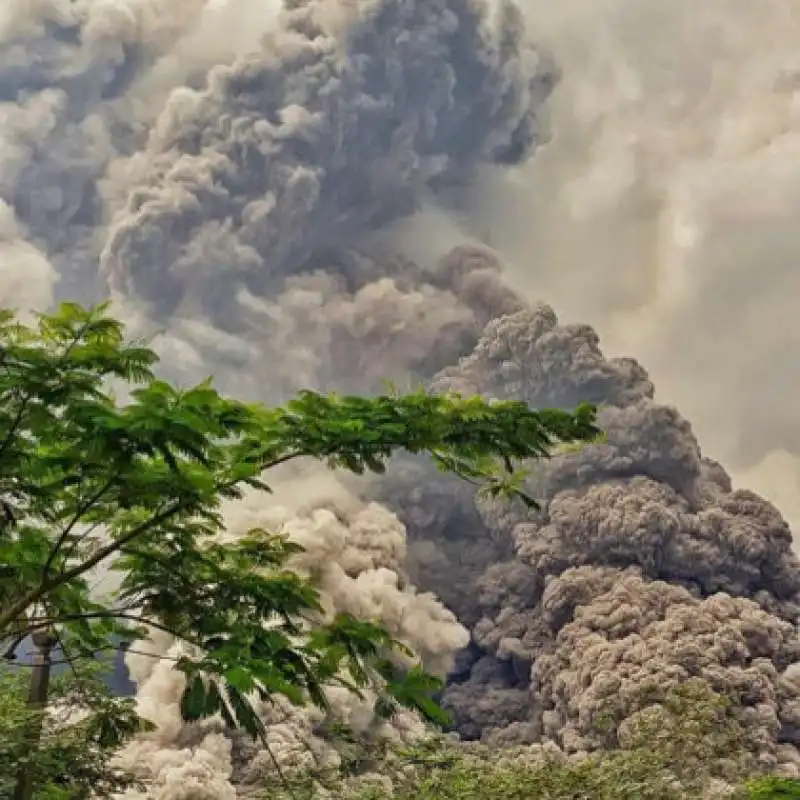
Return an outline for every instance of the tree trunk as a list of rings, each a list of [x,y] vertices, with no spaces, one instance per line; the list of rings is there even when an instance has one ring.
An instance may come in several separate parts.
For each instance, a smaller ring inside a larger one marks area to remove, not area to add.
[[[33,634],[32,639],[37,650],[33,657],[28,702],[28,707],[35,712],[25,737],[30,754],[35,753],[39,746],[43,723],[43,719],[47,704],[51,662],[51,652],[57,643],[57,639],[51,631],[38,631]],[[31,800],[34,788],[34,776],[30,765],[33,759],[20,766],[13,800]]]

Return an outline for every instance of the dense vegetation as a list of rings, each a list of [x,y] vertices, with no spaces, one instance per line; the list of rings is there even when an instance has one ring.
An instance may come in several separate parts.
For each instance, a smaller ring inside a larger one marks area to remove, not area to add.
[[[613,749],[569,760],[557,751],[538,746],[502,749],[433,738],[406,750],[367,748],[351,744],[339,769],[297,776],[283,790],[273,787],[262,797],[302,800],[325,797],[331,800],[566,800],[691,800],[726,797],[732,800],[787,800],[800,797],[800,781],[759,774],[746,748],[746,731],[737,720],[735,703],[710,691],[702,681],[688,681],[653,701],[630,728],[624,741]]]
[[[130,735],[143,727],[141,720],[137,719],[130,699],[112,697],[104,682],[101,666],[82,662],[78,671],[68,670],[51,680],[49,711],[34,748],[29,740],[31,730],[40,720],[39,711],[26,703],[28,670],[4,668],[0,674],[0,798],[10,798],[22,770],[29,771],[37,800],[82,800],[93,796],[108,797],[114,791],[132,784],[132,780],[112,766],[111,761],[116,748]]]

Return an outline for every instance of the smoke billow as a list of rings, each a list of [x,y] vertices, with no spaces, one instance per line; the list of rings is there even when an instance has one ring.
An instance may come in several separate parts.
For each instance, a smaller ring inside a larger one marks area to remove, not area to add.
[[[192,300],[204,308],[218,306],[218,294],[229,295],[232,281],[257,294],[271,293],[321,249],[349,244],[364,231],[414,211],[422,192],[461,180],[478,164],[515,160],[528,152],[537,132],[536,110],[552,84],[552,73],[542,69],[536,52],[525,47],[518,10],[505,3],[498,37],[489,36],[487,15],[480,3],[452,2],[361,3],[336,5],[323,2],[289,4],[278,30],[264,41],[260,52],[210,71],[204,89],[173,92],[138,156],[139,180],[128,188],[127,203],[113,218],[100,262],[113,287],[151,300],[159,317]]]
[[[654,394],[662,375],[724,456],[747,469],[780,443],[794,454],[789,382],[784,362],[796,331],[773,323],[793,288],[795,174],[785,166],[797,139],[795,50],[799,34],[783,0],[748,8],[611,0],[588,13],[582,1],[525,6],[558,65],[533,41],[513,0],[13,0],[0,14],[0,303],[41,309],[62,296],[87,301],[110,295],[135,332],[153,332],[169,378],[192,381],[212,371],[223,389],[275,403],[300,386],[371,392],[385,379],[566,408],[584,400],[599,403],[606,441],[534,466],[529,482],[540,511],[476,499],[471,488],[406,458],[379,480],[346,482],[318,470],[278,475],[276,494],[226,508],[228,538],[257,526],[285,532],[305,547],[292,568],[316,578],[327,614],[344,611],[380,621],[432,671],[450,676],[444,699],[463,738],[539,746],[571,756],[614,744],[656,690],[695,677],[733,696],[760,763],[800,775],[800,570],[789,526],[775,506],[734,483],[721,464],[705,456],[690,422]],[[150,784],[142,798],[228,800],[285,769],[336,764],[340,755],[320,714],[278,703],[263,709],[270,750],[230,733],[218,719],[184,726],[178,713],[183,678],[170,667],[182,646],[157,632],[127,657],[141,713],[157,725],[119,755]],[[336,718],[365,735],[407,740],[423,730],[411,714],[377,725],[364,702],[343,691],[331,695]],[[543,300],[555,299],[573,316],[604,322],[614,343],[653,356],[658,382],[633,358],[606,358],[589,324],[562,324]],[[640,34],[658,22],[661,46]],[[548,142],[547,110],[554,111],[555,137]],[[717,393],[744,389],[723,406]],[[756,192],[742,201],[737,185]]]
[[[551,740],[569,753],[582,753],[603,746],[597,721],[611,713],[619,732],[630,715],[640,711],[643,693],[694,677],[740,699],[742,717],[758,744],[756,755],[764,765],[799,769],[792,677],[800,651],[796,622],[800,614],[800,564],[792,549],[791,531],[775,507],[750,491],[733,489],[721,465],[703,458],[690,426],[674,409],[656,404],[647,374],[628,359],[603,359],[593,330],[581,325],[559,325],[551,309],[543,306],[492,322],[474,352],[435,378],[433,385],[499,397],[520,396],[532,405],[570,405],[579,394],[604,404],[600,416],[607,440],[576,452],[566,452],[534,467],[530,488],[542,502],[541,511],[527,512],[489,501],[477,504],[485,526],[511,542],[513,558],[495,564],[477,577],[483,616],[473,625],[474,664],[466,664],[445,697],[465,734],[500,742]]]
[[[256,527],[283,533],[304,547],[304,552],[294,557],[289,566],[301,574],[315,577],[327,615],[346,612],[365,619],[376,620],[417,654],[426,669],[443,677],[450,671],[454,653],[469,642],[469,633],[431,593],[416,591],[402,567],[406,559],[406,530],[394,514],[378,504],[361,500],[330,475],[315,471],[310,474],[295,474],[278,481],[273,503],[266,507],[262,498],[254,496],[226,509],[227,530],[224,538],[235,538]],[[310,713],[280,702],[262,708],[272,754],[242,739],[227,740],[219,721],[186,726],[181,722],[179,702],[186,680],[171,667],[171,659],[179,654],[181,645],[160,634],[155,634],[145,650],[128,656],[132,676],[138,685],[137,699],[140,713],[157,724],[155,735],[124,748],[118,763],[154,782],[151,790],[157,798],[200,797],[216,798],[234,796],[233,783],[244,788],[275,777],[273,756],[284,770],[335,765],[341,756],[314,729],[324,721],[322,713]],[[402,740],[423,732],[423,726],[410,714],[400,714],[389,723],[377,723],[371,712],[373,697],[360,700],[345,689],[331,689],[330,698],[335,719],[358,733]],[[167,657],[160,662],[152,655]]]
[[[554,68],[525,40],[520,15],[513,4],[503,2],[491,15],[484,4],[465,0],[443,3],[289,3],[256,51],[210,69],[201,88],[177,87],[168,97],[140,150],[113,163],[106,178],[107,222],[99,269],[113,291],[140,304],[154,322],[177,317],[173,335],[199,346],[198,325],[208,320],[218,330],[256,344],[240,360],[256,353],[270,363],[269,380],[277,394],[307,383],[340,385],[352,376],[362,379],[379,364],[399,365],[417,375],[430,374],[433,359],[453,359],[493,315],[506,311],[515,301],[500,287],[495,264],[465,262],[430,273],[387,252],[367,235],[415,211],[432,191],[467,181],[479,164],[516,161],[531,152],[540,135],[539,109],[554,83]],[[224,361],[213,342],[206,342],[199,361]]]

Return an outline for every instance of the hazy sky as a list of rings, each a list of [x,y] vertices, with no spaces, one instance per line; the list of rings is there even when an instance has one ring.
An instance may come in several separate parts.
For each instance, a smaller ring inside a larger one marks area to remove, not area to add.
[[[657,0],[522,0],[537,38],[550,44],[565,74],[552,104],[553,142],[510,180],[489,176],[493,242],[507,252],[515,266],[515,281],[530,296],[551,302],[563,318],[595,324],[608,353],[637,356],[652,373],[660,399],[676,403],[695,427],[707,455],[722,460],[740,484],[763,492],[777,503],[797,527],[800,523],[800,412],[796,409],[800,376],[800,226],[796,225],[800,201],[800,20],[795,0],[713,0],[700,4],[683,0],[666,4]]]

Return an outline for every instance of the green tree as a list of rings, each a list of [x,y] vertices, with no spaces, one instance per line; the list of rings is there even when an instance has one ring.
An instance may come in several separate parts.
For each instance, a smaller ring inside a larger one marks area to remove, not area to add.
[[[113,697],[104,683],[101,665],[83,664],[78,676],[71,670],[53,679],[51,686],[51,703],[44,720],[37,719],[42,713],[27,705],[27,671],[24,667],[0,669],[0,797],[10,797],[21,768],[29,770],[36,788],[35,800],[83,800],[92,796],[106,796],[133,783],[132,779],[112,766],[111,759],[119,744],[130,734],[141,727],[141,722],[135,717],[132,700]],[[34,748],[25,734],[34,726],[38,729],[41,721],[41,732]]]
[[[740,718],[741,704],[737,704],[732,697],[716,692],[702,678],[692,678],[667,689],[654,686],[642,692],[640,702],[643,709],[624,724],[620,744],[624,751],[650,755],[679,780],[684,789],[699,795],[709,779],[716,778],[735,785],[755,770],[757,765],[753,754],[758,745]]]
[[[750,781],[746,785],[747,792],[746,796],[747,800],[800,800],[800,780],[784,778],[775,776],[763,776]]]
[[[532,410],[522,403],[417,393],[366,398],[302,392],[283,407],[270,408],[226,398],[207,381],[183,390],[155,377],[156,355],[141,341],[130,341],[105,304],[88,309],[65,303],[54,314],[40,314],[31,326],[20,324],[11,311],[0,314],[0,636],[9,655],[22,637],[43,629],[55,631],[62,652],[74,662],[146,634],[142,623],[168,632],[187,644],[191,653],[175,664],[188,677],[182,710],[188,719],[216,713],[254,735],[264,735],[247,697],[281,694],[298,704],[308,702],[326,707],[325,686],[338,682],[357,692],[368,685],[383,688],[376,712],[389,715],[399,704],[418,709],[431,720],[444,720],[430,696],[438,684],[418,669],[398,671],[393,655],[403,648],[376,624],[342,615],[329,624],[319,624],[320,599],[312,584],[286,569],[286,561],[299,548],[280,535],[257,529],[236,543],[221,543],[221,502],[240,498],[247,488],[268,492],[265,471],[303,457],[356,473],[383,471],[388,458],[399,450],[430,456],[440,468],[477,484],[481,491],[534,503],[522,490],[525,459],[546,457],[554,444],[590,441],[598,435],[593,408],[585,404],[574,411]],[[98,568],[118,571],[122,584],[110,599],[100,600],[89,588]],[[110,385],[125,393],[126,402],[117,401]]]
[[[290,776],[286,786],[272,786],[262,795],[273,800],[399,800],[479,800],[487,796],[499,800],[695,800],[721,794],[708,794],[713,782],[728,787],[728,800],[800,800],[800,782],[769,776],[742,783],[756,768],[748,746],[748,735],[737,716],[735,704],[696,678],[665,689],[657,687],[643,693],[642,700],[651,704],[630,720],[619,740],[606,740],[607,747],[581,759],[556,758],[529,748],[494,748],[430,738],[405,749],[357,741],[338,769],[323,769]]]
[[[291,776],[280,785],[270,786],[261,797],[273,800],[319,800],[323,797],[333,800],[481,800],[490,796],[494,800],[651,800],[689,800],[684,788],[665,771],[663,763],[646,753],[616,751],[577,761],[563,760],[537,754],[528,749],[494,749],[479,745],[450,743],[431,739],[387,758],[381,765],[373,766],[370,773],[353,777],[328,772]]]

